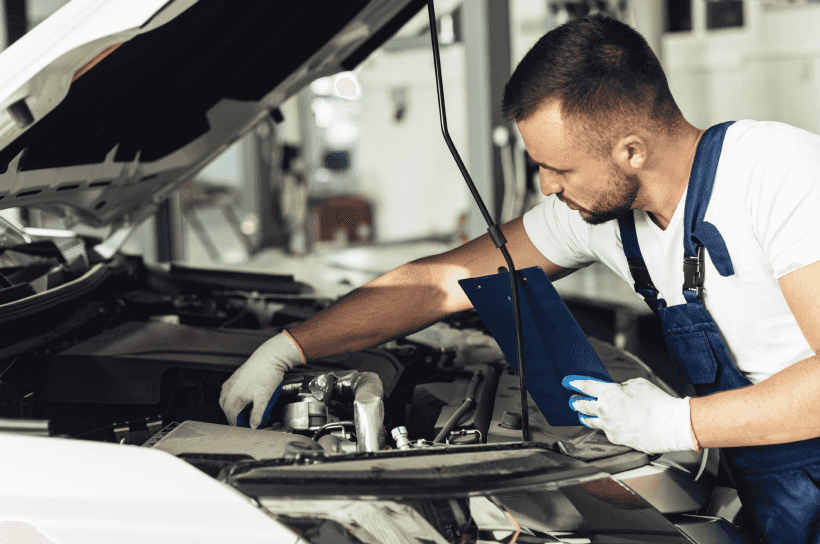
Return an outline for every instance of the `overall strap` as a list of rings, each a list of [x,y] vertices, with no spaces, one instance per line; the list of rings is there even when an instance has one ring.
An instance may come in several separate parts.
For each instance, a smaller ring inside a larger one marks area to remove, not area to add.
[[[723,238],[713,224],[703,221],[711,196],[723,142],[727,129],[734,122],[725,122],[709,128],[702,137],[697,149],[690,176],[684,216],[684,293],[690,289],[697,289],[697,297],[702,297],[704,263],[703,246],[708,249],[710,257],[715,267],[722,276],[729,276],[734,274],[732,263]]]
[[[634,288],[647,302],[656,300],[658,292],[652,281],[641,252],[637,238],[634,217],[634,212],[631,211],[618,219],[624,251],[631,274],[634,280]]]
[[[726,131],[733,122],[726,122],[712,127],[705,132],[698,145],[690,176],[684,215],[684,278],[683,293],[688,303],[695,301],[695,295],[687,296],[690,289],[697,291],[697,298],[701,298],[704,278],[704,247],[709,250],[709,254],[716,268],[722,276],[728,276],[734,273],[728,250],[722,237],[715,226],[703,220],[710,200],[716,172]],[[655,311],[658,292],[652,281],[641,253],[637,238],[633,211],[618,219],[624,250],[632,277],[635,281],[634,288]]]

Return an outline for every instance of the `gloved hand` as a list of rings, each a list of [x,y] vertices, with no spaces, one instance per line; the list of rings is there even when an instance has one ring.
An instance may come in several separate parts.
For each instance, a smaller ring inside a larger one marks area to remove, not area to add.
[[[648,453],[662,453],[674,451],[696,450],[692,441],[689,398],[674,398],[644,378],[631,379],[621,384],[604,382],[584,376],[570,375],[561,380],[565,388],[588,395],[572,395],[569,404],[579,415],[579,421],[588,427],[603,430],[610,442],[626,446]]]
[[[222,386],[219,403],[231,425],[246,426],[250,423],[251,428],[259,428],[270,420],[270,411],[277,400],[285,373],[304,361],[295,342],[282,332],[261,345],[251,356]],[[247,415],[250,409],[249,422]]]

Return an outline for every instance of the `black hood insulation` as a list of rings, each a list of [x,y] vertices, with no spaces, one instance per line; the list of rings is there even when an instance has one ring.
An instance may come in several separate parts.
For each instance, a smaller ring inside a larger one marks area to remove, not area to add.
[[[296,2],[272,2],[268,0],[202,0],[163,26],[134,38],[121,46],[73,83],[65,100],[23,135],[0,152],[0,173],[6,172],[9,164],[22,150],[28,149],[20,164],[24,171],[104,162],[106,155],[119,143],[115,161],[132,162],[140,151],[140,162],[152,162],[170,154],[209,131],[206,112],[221,100],[259,101],[357,16],[373,0],[300,0]],[[394,33],[424,5],[423,1],[412,1],[392,20],[379,29],[341,65],[345,69],[351,69]]]

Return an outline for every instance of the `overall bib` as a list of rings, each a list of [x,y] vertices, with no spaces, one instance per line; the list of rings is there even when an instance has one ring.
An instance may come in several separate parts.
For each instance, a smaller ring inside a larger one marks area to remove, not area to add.
[[[709,202],[724,137],[730,122],[714,126],[705,132],[698,146],[689,181],[684,220],[684,275],[683,294],[687,303],[668,307],[665,300],[657,298],[658,292],[652,282],[640,251],[632,212],[618,220],[624,249],[637,291],[662,322],[667,346],[674,365],[699,396],[753,385],[733,364],[716,325],[701,302],[704,276],[704,246],[721,276],[732,276],[734,272],[726,245],[716,227],[703,221]],[[722,448],[721,452],[732,473],[740,499],[758,533],[766,544],[785,543],[820,543],[820,437],[792,443],[760,446]]]

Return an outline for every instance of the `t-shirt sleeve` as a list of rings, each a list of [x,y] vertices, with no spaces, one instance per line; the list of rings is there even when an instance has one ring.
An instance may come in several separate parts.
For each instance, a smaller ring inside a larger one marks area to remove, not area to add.
[[[789,126],[780,137],[766,144],[766,148],[757,159],[765,164],[761,175],[754,176],[748,195],[752,227],[767,255],[777,278],[820,260],[820,136]]]
[[[578,211],[571,210],[552,195],[523,215],[523,222],[525,231],[535,246],[548,260],[557,265],[566,268],[579,268],[587,265],[597,260],[592,254],[590,246],[590,225],[584,222]]]

